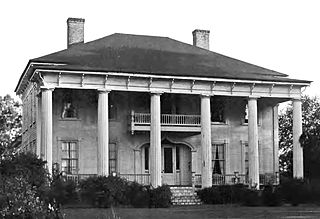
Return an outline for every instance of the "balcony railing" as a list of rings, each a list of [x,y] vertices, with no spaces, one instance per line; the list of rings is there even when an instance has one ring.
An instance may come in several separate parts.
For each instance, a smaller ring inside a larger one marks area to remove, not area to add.
[[[63,176],[66,180],[76,182],[74,183],[79,184],[80,181],[88,178],[91,177],[97,176],[97,174],[65,174],[67,175],[63,175]]]
[[[161,114],[160,121],[161,126],[167,129],[165,130],[168,131],[178,131],[183,129],[180,129],[184,127],[192,131],[200,129],[201,121],[201,116],[199,115],[193,115],[173,114]],[[136,130],[145,131],[150,129],[151,117],[150,113],[137,113],[133,111],[131,113],[131,131],[133,132]],[[189,130],[184,130],[187,131]]]

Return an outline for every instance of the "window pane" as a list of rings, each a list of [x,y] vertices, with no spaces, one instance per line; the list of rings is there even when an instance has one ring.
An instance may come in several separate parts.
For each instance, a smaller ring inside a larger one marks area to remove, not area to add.
[[[145,170],[149,170],[149,147],[145,147]]]

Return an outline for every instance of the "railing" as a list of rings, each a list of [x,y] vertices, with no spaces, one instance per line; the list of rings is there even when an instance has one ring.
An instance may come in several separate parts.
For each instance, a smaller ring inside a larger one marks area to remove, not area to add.
[[[87,178],[95,176],[97,176],[97,174],[67,174],[62,176],[64,177],[64,178],[69,181],[69,180],[75,182],[77,184],[79,184],[80,181]]]
[[[161,114],[161,116],[160,121],[161,125],[165,125],[182,126],[200,126],[201,122],[201,116],[199,115],[190,115],[170,114]],[[149,113],[136,113],[132,111],[131,119],[133,124],[137,125],[141,125],[150,124],[151,120],[151,117]]]
[[[247,185],[249,184],[249,180],[247,175],[243,174],[222,174],[224,175],[218,174],[213,174],[212,179],[212,185],[240,184],[244,184]],[[260,185],[266,185],[270,184],[275,185],[279,184],[279,178],[277,174],[269,173],[265,174],[260,174],[259,177]],[[193,172],[192,177],[192,184],[195,186],[201,186],[201,174],[194,174]]]
[[[118,176],[125,179],[129,181],[136,182],[143,185],[149,185],[150,183],[150,174],[146,173],[147,174],[119,174]]]

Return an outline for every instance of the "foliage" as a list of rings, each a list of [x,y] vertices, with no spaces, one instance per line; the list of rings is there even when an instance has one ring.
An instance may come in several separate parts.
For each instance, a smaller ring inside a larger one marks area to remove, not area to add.
[[[105,207],[116,206],[120,204],[127,204],[127,199],[125,194],[127,185],[126,181],[118,177],[108,176],[109,177],[103,176],[99,176],[97,177],[90,177],[80,182],[80,186],[81,196],[82,200],[97,207]]]
[[[79,199],[75,182],[71,180],[66,180],[61,177],[61,175],[57,175],[59,176],[54,176],[50,186],[50,190],[47,196],[51,201],[51,202],[55,201],[56,202],[58,206],[68,204],[79,202]]]
[[[279,187],[278,187],[271,185],[266,185],[263,190],[262,193],[262,201],[263,205],[268,206],[280,206],[282,203],[282,195],[280,190]]]
[[[301,203],[310,203],[314,201],[312,197],[312,193],[310,185],[306,181],[302,179],[290,178],[282,178],[281,184],[280,187],[280,191],[285,201],[295,206]]]
[[[302,121],[303,133],[300,139],[301,144],[304,150],[304,156],[305,176],[311,178],[320,178],[320,174],[319,171],[315,171],[320,167],[319,155],[320,157],[320,100],[316,97],[302,96]],[[279,139],[280,159],[279,157],[280,165],[280,170],[284,175],[291,176],[292,174],[292,147],[293,141],[292,126],[293,108],[291,103],[279,116]]]
[[[214,186],[202,189],[197,192],[197,193],[199,197],[204,203],[209,204],[224,204],[237,203],[241,203],[243,200],[244,194],[248,189],[242,184],[239,184],[235,185],[228,185]]]
[[[21,104],[17,101],[16,101],[9,95],[7,95],[3,97],[0,96],[0,156],[3,156],[4,153],[10,154],[15,148],[13,148],[13,144],[12,144],[17,137],[21,135],[22,118],[21,113]]]
[[[135,182],[129,182],[124,179],[118,177],[108,176],[97,176],[88,178],[80,182],[80,191],[81,201],[90,204],[95,207],[106,207],[124,205],[124,206],[143,207],[157,207],[155,208],[164,207],[169,207],[171,204],[171,196],[172,196],[170,188],[166,185],[155,188],[151,188],[148,186],[144,186],[139,184]]]
[[[169,186],[167,185],[164,185],[160,186],[149,191],[151,192],[150,197],[150,205],[151,207],[160,208],[166,208],[171,206],[171,198],[172,194]]]
[[[140,208],[145,207],[149,207],[150,205],[150,187],[148,186],[144,186],[135,182],[131,182],[133,183],[129,183],[126,191],[126,195],[128,199],[130,204],[134,207]]]
[[[0,214],[2,217],[15,218],[13,217],[26,218],[36,218],[41,215],[45,214],[47,209],[44,202],[37,196],[36,191],[28,182],[23,176],[15,175],[7,176],[1,175],[0,184]]]

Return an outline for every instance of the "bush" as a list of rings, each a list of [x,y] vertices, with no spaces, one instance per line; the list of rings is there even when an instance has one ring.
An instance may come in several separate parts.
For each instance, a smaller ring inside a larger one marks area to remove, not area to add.
[[[288,178],[284,178],[281,180],[280,189],[281,193],[285,201],[293,205],[294,206],[296,206],[302,203],[310,202],[310,198],[309,198],[311,193],[310,188],[307,184],[303,179]]]
[[[163,185],[161,186],[150,190],[151,194],[150,195],[150,207],[161,208],[166,208],[171,206],[171,200],[172,194],[169,186],[167,185]]]
[[[144,186],[135,182],[133,182],[129,184],[127,188],[126,195],[131,205],[134,207],[140,208],[145,207],[149,207],[150,205],[150,187],[146,186]]]
[[[48,196],[48,197],[51,201],[55,201],[57,205],[61,205],[70,204],[74,203],[79,202],[78,194],[76,190],[76,183],[70,180],[65,180],[59,176],[56,177],[55,176],[52,182],[51,181],[50,190]]]
[[[105,207],[116,206],[120,204],[124,204],[125,205],[129,203],[129,202],[126,196],[126,192],[128,184],[126,180],[118,177],[108,176],[109,177],[101,176],[96,177],[91,177],[84,180],[80,182],[81,198],[84,201],[89,203],[96,207]]]
[[[268,206],[280,206],[282,203],[282,196],[279,188],[272,185],[266,185],[263,190],[262,193],[262,199],[263,205]]]
[[[258,190],[246,189],[244,192],[242,203],[243,205],[248,206],[258,206],[262,205],[262,201],[260,197],[259,192]]]
[[[47,211],[46,204],[37,197],[36,190],[33,188],[31,186],[23,176],[13,176],[15,175],[10,176],[0,175],[0,189],[1,187],[0,194],[0,215],[5,218],[37,218],[43,216]]]
[[[197,193],[199,197],[202,201],[203,202],[207,204],[222,204],[241,203],[243,200],[244,193],[246,189],[245,185],[240,184],[236,184],[238,185],[227,185],[215,186],[199,190]]]

